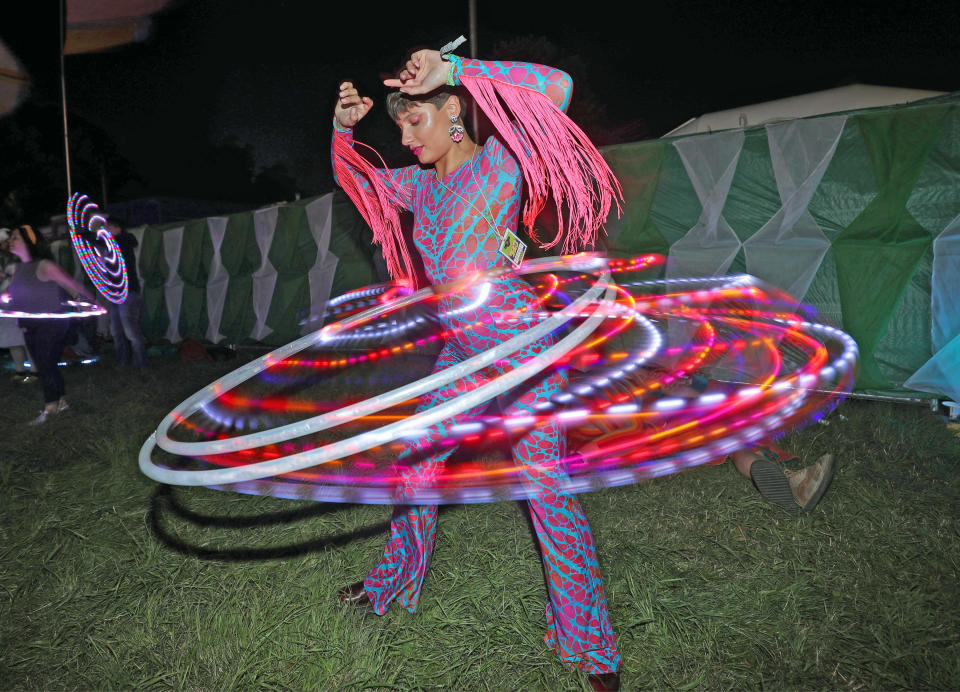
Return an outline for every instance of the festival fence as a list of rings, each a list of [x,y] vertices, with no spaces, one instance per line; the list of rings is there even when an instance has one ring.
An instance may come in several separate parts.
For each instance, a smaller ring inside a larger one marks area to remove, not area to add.
[[[846,112],[751,127],[608,147],[604,153],[623,185],[627,203],[623,218],[608,223],[608,247],[625,255],[654,251],[668,255],[666,276],[707,276],[745,271],[782,288],[820,310],[819,319],[845,330],[859,343],[861,360],[856,392],[909,397],[924,392],[960,398],[960,96],[956,93],[905,105]]]
[[[137,261],[144,299],[142,321],[146,338],[176,343],[187,338],[213,342],[283,344],[319,327],[328,298],[379,281],[374,269],[368,229],[345,196],[331,193],[322,196],[241,213],[129,229],[138,238]],[[58,261],[75,274],[80,269],[68,246],[59,251]]]

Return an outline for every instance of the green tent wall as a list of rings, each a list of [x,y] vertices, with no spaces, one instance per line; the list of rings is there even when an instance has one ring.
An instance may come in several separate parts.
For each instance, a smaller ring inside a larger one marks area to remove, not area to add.
[[[626,204],[623,216],[608,223],[608,248],[620,254],[659,252],[668,255],[667,276],[705,276],[745,271],[780,287],[817,308],[821,320],[843,328],[856,339],[862,354],[856,389],[864,393],[903,396],[960,396],[960,135],[960,92],[909,104],[805,118],[746,128],[607,147],[603,152],[623,184]]]
[[[144,291],[143,326],[149,340],[165,339],[175,343],[188,338],[214,342],[284,344],[319,326],[328,298],[378,281],[372,260],[369,232],[349,201],[339,193],[326,195],[242,213],[130,229],[138,239],[137,260]]]

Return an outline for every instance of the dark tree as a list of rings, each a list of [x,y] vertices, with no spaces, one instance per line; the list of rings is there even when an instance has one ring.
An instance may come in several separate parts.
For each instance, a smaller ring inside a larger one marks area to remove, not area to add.
[[[57,105],[28,103],[0,121],[0,162],[0,223],[7,225],[26,222],[40,225],[52,216],[64,213],[67,200],[67,188],[62,113]],[[119,154],[110,136],[105,131],[74,115],[69,122],[72,190],[86,193],[103,205],[107,202],[105,195],[112,197],[112,191],[140,178],[131,163]]]

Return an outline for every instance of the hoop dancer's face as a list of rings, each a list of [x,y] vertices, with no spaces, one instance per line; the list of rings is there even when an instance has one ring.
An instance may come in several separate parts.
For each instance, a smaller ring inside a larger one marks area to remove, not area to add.
[[[442,110],[429,103],[415,103],[406,111],[400,114],[396,122],[401,131],[401,143],[410,149],[422,165],[431,166],[446,155],[454,145],[449,135],[450,120],[447,112],[450,101]]]

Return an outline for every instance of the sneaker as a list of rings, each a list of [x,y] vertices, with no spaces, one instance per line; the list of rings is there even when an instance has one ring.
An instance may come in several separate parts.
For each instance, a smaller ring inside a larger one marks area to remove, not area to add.
[[[750,474],[762,496],[767,500],[792,516],[796,515],[801,508],[807,511],[813,510],[825,492],[833,476],[834,462],[832,454],[827,454],[808,467],[797,470],[785,468],[786,464],[772,462],[765,459],[755,460],[750,468]]]
[[[832,454],[826,454],[819,458],[815,464],[804,469],[796,471],[784,469],[792,493],[798,505],[807,511],[813,510],[827,489],[833,477],[834,469],[834,459]]]
[[[34,426],[44,423],[47,420],[51,413],[51,412],[44,408],[37,417],[29,421],[27,425]]]
[[[59,413],[69,409],[69,404],[65,398],[61,397],[59,401],[55,413]]]

